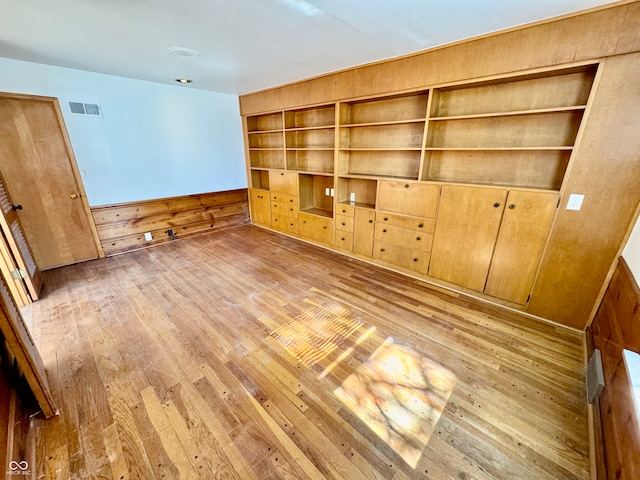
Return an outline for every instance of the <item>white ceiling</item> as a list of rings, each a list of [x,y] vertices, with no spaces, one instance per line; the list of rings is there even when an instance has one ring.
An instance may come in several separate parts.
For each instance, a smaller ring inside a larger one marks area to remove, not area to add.
[[[164,83],[174,83],[175,77],[193,78],[194,83],[185,87],[237,94],[242,94],[365,63],[406,54],[458,40],[608,3],[603,0],[235,0],[0,0],[0,56]],[[166,50],[175,46],[187,47],[201,51],[201,58],[172,57]]]

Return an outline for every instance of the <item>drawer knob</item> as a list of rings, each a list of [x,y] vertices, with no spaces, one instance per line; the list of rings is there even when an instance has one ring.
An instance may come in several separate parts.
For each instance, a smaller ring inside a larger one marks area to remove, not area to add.
[[[414,262],[418,262],[418,258],[413,258],[413,260]]]
[[[380,251],[383,252],[386,250],[383,248],[381,248]]]
[[[306,220],[302,220],[304,221],[302,222],[306,224]]]
[[[515,204],[510,204],[508,208],[510,209],[514,209],[515,208]]]
[[[383,221],[384,219],[384,221],[388,221],[388,217],[384,217]]]
[[[411,186],[409,184],[405,184],[404,187],[404,188],[408,188],[407,189]]]
[[[342,213],[346,213],[346,210],[344,209],[343,208]]]
[[[383,229],[383,233],[386,233],[387,231],[387,229]]]
[[[418,223],[418,228],[423,228],[423,224],[421,222],[419,225]]]
[[[293,203],[293,199],[290,199],[290,203]]]
[[[340,238],[342,239],[340,240],[345,241],[345,238],[343,237]]]
[[[415,240],[420,241],[421,239],[421,237],[419,236],[415,238],[417,239]]]
[[[492,205],[496,208],[498,208],[500,205],[500,203],[497,202]]]
[[[327,229],[327,226],[323,226],[323,229]]]
[[[341,225],[344,226],[347,224],[344,222],[342,222]]]
[[[372,221],[370,218],[369,223],[373,223],[373,219]]]

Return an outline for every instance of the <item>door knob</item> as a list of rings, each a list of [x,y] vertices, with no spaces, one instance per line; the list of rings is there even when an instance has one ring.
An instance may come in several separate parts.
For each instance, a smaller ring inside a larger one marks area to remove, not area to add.
[[[72,193],[71,195],[70,193],[70,198],[75,200],[76,198],[77,200],[78,196],[76,193]]]

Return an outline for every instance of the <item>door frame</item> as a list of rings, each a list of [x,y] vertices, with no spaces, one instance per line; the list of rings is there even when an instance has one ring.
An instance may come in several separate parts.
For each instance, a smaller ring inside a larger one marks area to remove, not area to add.
[[[34,101],[49,102],[52,106],[55,112],[57,120],[61,130],[64,144],[68,155],[70,165],[77,188],[82,206],[87,218],[98,258],[104,258],[105,256],[99,237],[97,229],[88,201],[81,175],[68,133],[58,98],[54,97],[42,96],[37,95],[0,92],[0,98],[5,98],[29,101]]]

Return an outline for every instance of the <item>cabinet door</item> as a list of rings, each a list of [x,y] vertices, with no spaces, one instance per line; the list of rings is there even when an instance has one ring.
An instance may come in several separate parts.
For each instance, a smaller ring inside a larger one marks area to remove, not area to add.
[[[375,215],[375,211],[370,209],[356,208],[354,215],[353,246],[353,252],[362,255],[370,257],[372,256],[375,222],[374,224]]]
[[[285,193],[293,195],[298,195],[298,177],[296,172],[269,171],[269,186],[271,191]]]
[[[436,185],[394,181],[380,181],[378,197],[377,208],[381,210],[426,218],[435,218],[438,206],[438,200],[440,192],[440,186]]]
[[[332,244],[333,237],[332,218],[314,215],[300,212],[299,217],[299,236],[327,244]]]
[[[271,217],[269,192],[265,190],[260,190],[250,189],[250,198],[251,218],[254,223],[269,226],[271,223]]]
[[[485,289],[486,294],[520,304],[526,304],[540,263],[549,230],[555,214],[559,195],[554,193],[510,191],[508,197]]]
[[[444,185],[442,190],[432,249],[429,275],[439,279],[478,291],[483,291],[499,229],[507,193],[506,189],[454,186]]]

